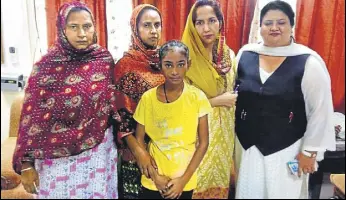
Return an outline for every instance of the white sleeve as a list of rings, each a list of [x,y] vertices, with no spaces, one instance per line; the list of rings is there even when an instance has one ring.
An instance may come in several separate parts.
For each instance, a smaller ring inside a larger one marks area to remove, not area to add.
[[[244,51],[240,50],[239,51],[235,58],[236,62],[236,67],[235,65],[237,72],[238,70],[238,66],[241,56],[243,52]]]
[[[314,56],[310,56],[306,63],[305,70],[302,81],[302,91],[304,96],[306,113],[307,117],[307,128],[303,140],[303,144],[302,149],[309,151],[317,151],[323,153],[327,150],[335,151],[336,146],[334,126],[332,120],[332,116],[334,111],[333,106],[329,73],[326,72],[321,64]]]

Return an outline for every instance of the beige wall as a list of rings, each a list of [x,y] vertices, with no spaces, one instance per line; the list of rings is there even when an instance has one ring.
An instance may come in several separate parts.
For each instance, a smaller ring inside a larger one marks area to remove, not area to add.
[[[10,108],[12,103],[16,96],[20,94],[20,92],[13,92],[1,91],[1,145],[4,141],[4,140],[8,138],[9,134],[9,130],[10,114]]]

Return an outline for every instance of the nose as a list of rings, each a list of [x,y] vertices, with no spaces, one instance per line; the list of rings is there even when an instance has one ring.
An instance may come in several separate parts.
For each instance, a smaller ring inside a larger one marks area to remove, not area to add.
[[[82,28],[80,29],[79,29],[78,33],[78,37],[81,37],[82,38],[86,36],[86,31]]]
[[[275,23],[274,22],[271,28],[273,30],[278,30],[278,25]]]
[[[171,73],[173,75],[177,75],[178,73],[177,68],[175,67],[173,67]]]
[[[203,27],[204,32],[208,32],[210,29],[209,24],[207,23],[205,23]]]
[[[152,35],[153,34],[156,34],[157,32],[157,27],[156,29],[154,25],[151,30]]]

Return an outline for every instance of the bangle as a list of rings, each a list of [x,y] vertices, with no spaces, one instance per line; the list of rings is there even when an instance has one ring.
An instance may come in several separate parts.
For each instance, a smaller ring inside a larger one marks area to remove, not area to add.
[[[31,169],[33,169],[33,167],[27,167],[29,168],[22,169],[21,172],[27,171]]]
[[[311,153],[304,150],[303,152],[302,150],[302,154],[306,156],[311,158],[315,158],[317,155],[317,153]]]

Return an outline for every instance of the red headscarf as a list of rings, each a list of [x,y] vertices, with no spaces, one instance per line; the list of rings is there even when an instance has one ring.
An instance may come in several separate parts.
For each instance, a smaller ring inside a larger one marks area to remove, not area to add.
[[[116,106],[121,117],[121,122],[116,129],[117,131],[118,140],[121,144],[121,139],[132,132],[134,132],[136,127],[136,123],[132,117],[140,98],[144,92],[163,83],[165,79],[159,70],[159,62],[158,49],[148,49],[143,43],[139,35],[137,28],[137,22],[139,14],[145,9],[149,8],[155,10],[160,14],[157,8],[148,4],[141,4],[133,10],[130,23],[132,31],[131,40],[132,43],[129,50],[116,64],[114,72],[114,77],[116,90]],[[131,154],[126,147],[118,145],[118,149],[122,149],[125,151],[120,151],[125,159],[126,160],[131,160]]]
[[[137,62],[144,63],[146,63],[146,67],[150,66],[152,70],[157,71],[159,71],[158,62],[159,64],[159,58],[157,49],[148,49],[144,44],[141,39],[139,35],[137,26],[138,22],[138,16],[144,8],[145,9],[149,8],[158,12],[161,18],[161,15],[159,11],[156,7],[155,7],[151,5],[147,4],[142,4],[138,6],[133,10],[130,22],[131,30],[132,31],[131,38],[131,45],[129,51],[124,53],[124,58],[129,57]]]
[[[68,41],[64,33],[64,29],[69,12],[74,8],[77,8],[88,11],[93,19],[91,12],[84,3],[77,2],[64,4],[60,9],[57,20],[58,36],[55,44],[43,58],[34,65],[32,72],[28,81],[28,85],[25,91],[25,96],[22,111],[16,150],[13,157],[13,164],[16,172],[20,173],[22,161],[32,161],[35,159],[47,159],[63,157],[79,154],[84,151],[94,147],[98,144],[102,142],[106,130],[108,126],[108,119],[114,107],[114,103],[115,99],[112,84],[111,73],[113,69],[113,59],[110,53],[105,49],[96,44],[96,33],[94,37],[94,43],[85,49],[79,50],[72,47]]]

